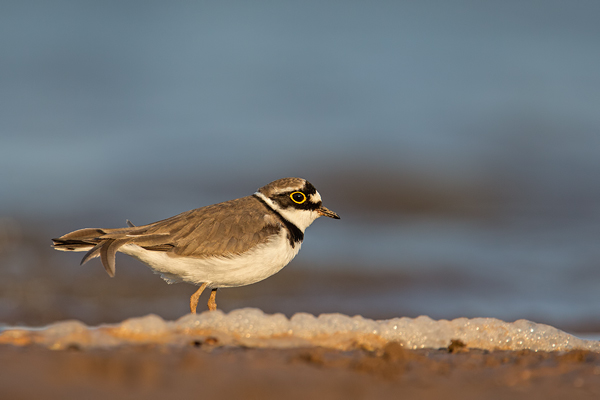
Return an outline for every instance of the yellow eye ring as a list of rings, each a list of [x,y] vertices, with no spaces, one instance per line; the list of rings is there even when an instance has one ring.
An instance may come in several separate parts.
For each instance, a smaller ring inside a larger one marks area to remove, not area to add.
[[[297,191],[290,194],[290,197],[295,203],[300,204],[304,203],[307,199],[305,194],[301,192]]]

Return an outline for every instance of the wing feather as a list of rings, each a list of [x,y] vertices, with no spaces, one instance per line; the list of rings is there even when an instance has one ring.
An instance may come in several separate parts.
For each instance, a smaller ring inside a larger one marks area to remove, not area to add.
[[[164,251],[181,256],[196,257],[200,258],[205,257],[241,254],[258,244],[268,241],[270,236],[278,232],[282,227],[278,221],[262,203],[252,196],[241,198],[185,212],[174,217],[148,225],[136,228],[143,228],[143,235],[166,235],[153,242],[151,250]],[[136,239],[131,242],[143,246],[145,245]]]

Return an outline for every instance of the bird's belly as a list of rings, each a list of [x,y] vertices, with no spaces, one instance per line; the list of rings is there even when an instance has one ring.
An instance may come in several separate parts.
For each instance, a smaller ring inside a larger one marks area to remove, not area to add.
[[[135,258],[146,264],[156,273],[160,274],[168,283],[185,282],[198,285],[205,282],[212,288],[234,287],[247,285],[258,282],[278,272],[292,260],[301,248],[299,242],[292,249],[285,233],[268,242],[237,256],[232,256],[207,258],[184,257],[165,252],[147,250],[134,244],[128,244],[121,247],[119,251]]]

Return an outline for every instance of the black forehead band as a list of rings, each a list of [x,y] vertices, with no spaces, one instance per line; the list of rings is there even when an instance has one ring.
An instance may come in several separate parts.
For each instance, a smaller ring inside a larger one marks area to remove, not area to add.
[[[310,183],[308,182],[306,182],[302,190],[302,192],[308,195],[313,194],[315,194],[317,191],[315,187]]]

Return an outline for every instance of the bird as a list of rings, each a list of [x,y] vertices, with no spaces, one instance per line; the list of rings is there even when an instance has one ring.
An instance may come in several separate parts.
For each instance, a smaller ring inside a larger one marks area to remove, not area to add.
[[[320,194],[312,184],[303,178],[281,178],[261,187],[252,195],[190,210],[169,218],[145,225],[136,226],[127,219],[127,227],[106,229],[98,228],[83,228],[52,239],[54,250],[85,252],[81,265],[99,256],[108,275],[114,278],[116,253],[120,252],[141,261],[168,283],[185,282],[199,287],[190,297],[190,312],[195,315],[200,295],[207,288],[211,289],[208,305],[209,311],[217,310],[216,293],[219,288],[241,287],[261,281],[277,273],[297,255],[303,241],[306,228],[321,216],[340,219],[338,214],[323,206]]]

